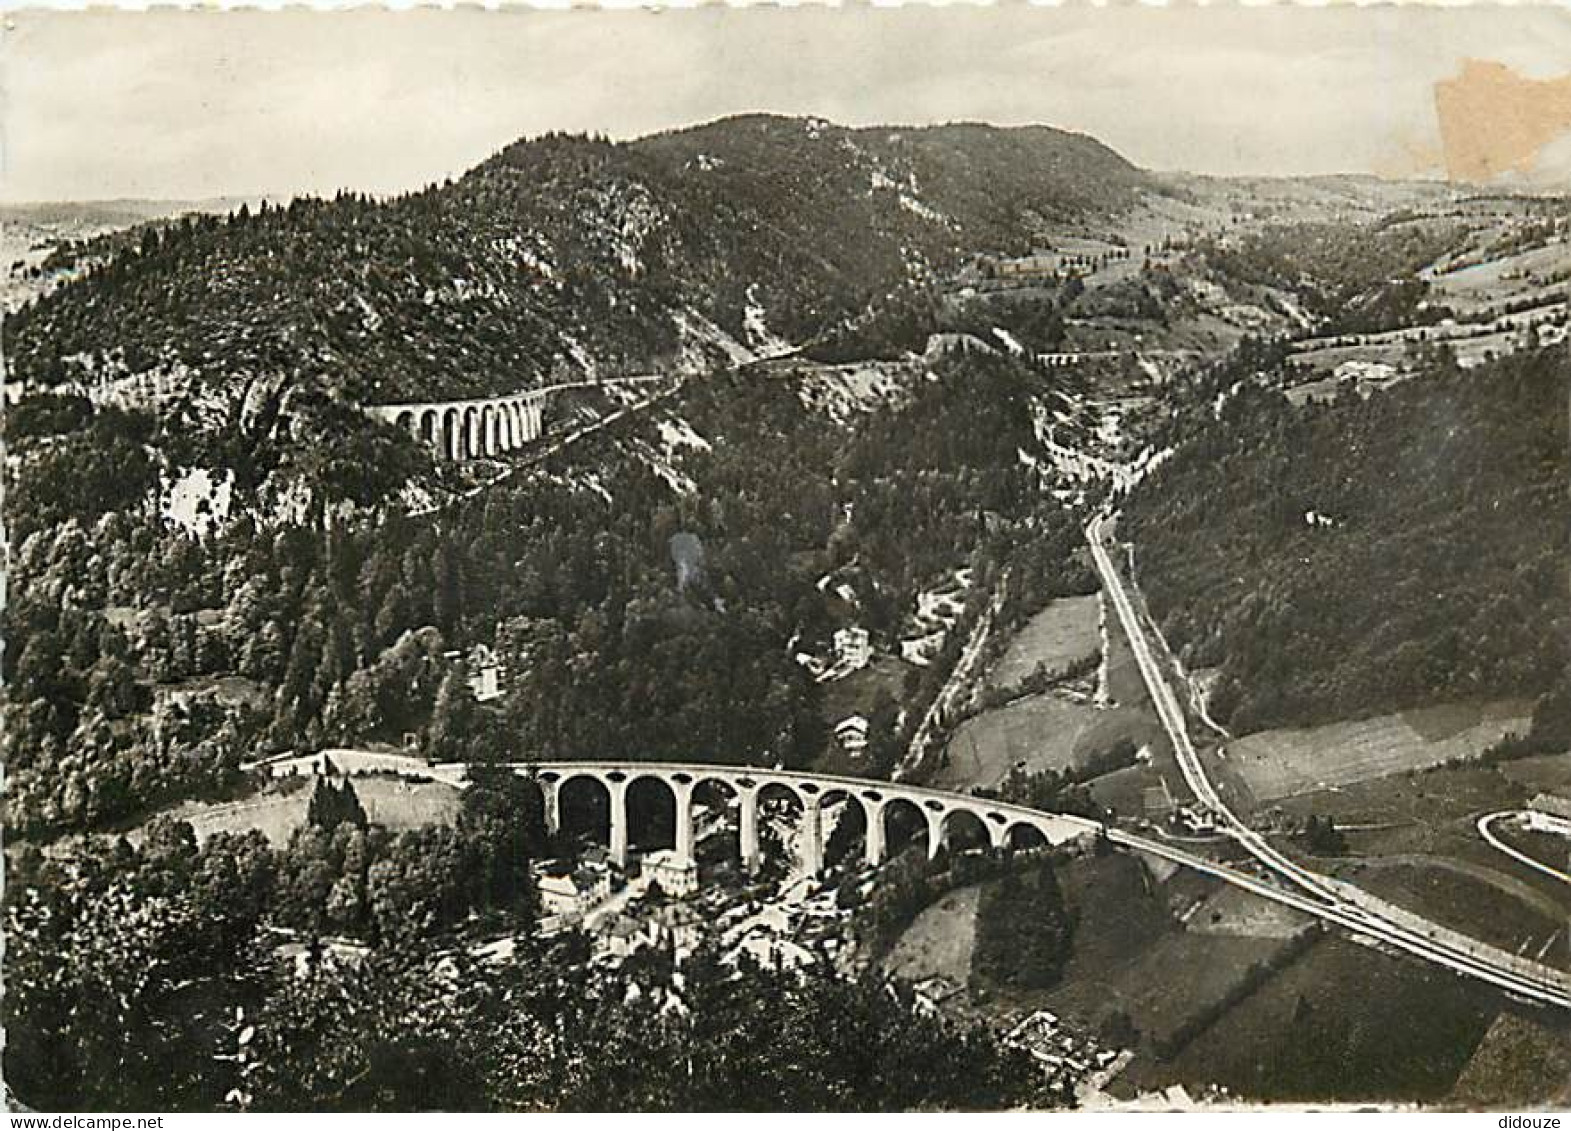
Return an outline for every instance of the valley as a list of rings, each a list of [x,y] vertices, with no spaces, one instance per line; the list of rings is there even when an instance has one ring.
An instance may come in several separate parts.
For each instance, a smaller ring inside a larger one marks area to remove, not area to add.
[[[1144,172],[1092,138],[1038,127],[843,128],[819,119],[749,115],[627,142],[555,134],[512,143],[457,180],[381,201],[350,192],[215,212],[147,206],[94,224],[47,221],[11,267],[6,303],[5,521],[12,543],[5,616],[7,957],[25,980],[7,1015],[44,1052],[7,1053],[8,1078],[60,1102],[108,1085],[89,1029],[46,1036],[60,1011],[94,999],[91,985],[43,975],[57,950],[92,971],[105,906],[176,907],[172,927],[129,932],[134,963],[181,948],[223,1009],[170,995],[141,1003],[154,1067],[228,1040],[225,1009],[255,1010],[279,1065],[255,1076],[257,1106],[323,1099],[304,1034],[346,977],[479,1035],[496,1009],[526,1028],[556,1017],[572,1036],[553,1054],[470,1046],[474,1064],[530,1063],[536,1076],[457,1083],[503,1107],[593,1104],[596,1080],[562,1081],[579,1048],[622,1050],[643,1021],[668,1053],[736,1032],[776,1104],[810,1104],[769,1050],[795,987],[877,1027],[896,1061],[871,1106],[1108,1106],[1162,1101],[1451,1102],[1487,1087],[1527,1105],[1546,1093],[1490,1075],[1502,1045],[1563,1046],[1571,891],[1479,834],[1483,815],[1534,813],[1571,778],[1571,666],[1565,651],[1566,299],[1571,233],[1564,196],[1368,178],[1222,178]],[[1056,814],[1101,831],[1075,840],[855,794],[883,783]],[[528,1004],[448,994],[430,973],[458,960],[541,980]],[[137,1099],[213,1106],[224,1089],[158,1067]],[[629,780],[532,782],[513,767],[631,763]],[[820,775],[828,787],[741,789],[703,768]],[[353,1051],[388,1021],[369,1004],[319,1039]],[[722,1104],[738,1083],[661,1076],[692,1106]],[[814,1064],[854,1095],[836,1033],[814,1031]],[[1513,845],[1553,866],[1566,838],[1502,826]],[[683,788],[636,773],[640,763],[689,767]],[[257,941],[284,931],[302,982]],[[152,1036],[172,1019],[199,1022],[173,1044]],[[749,1018],[750,986],[778,1005]]]

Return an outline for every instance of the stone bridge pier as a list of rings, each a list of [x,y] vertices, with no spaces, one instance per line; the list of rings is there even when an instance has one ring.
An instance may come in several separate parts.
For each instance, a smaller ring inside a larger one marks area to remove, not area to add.
[[[554,835],[561,829],[561,791],[568,782],[588,778],[605,791],[609,808],[608,851],[617,864],[625,867],[629,856],[628,788],[636,781],[650,778],[663,784],[673,796],[675,809],[675,850],[681,858],[692,860],[695,846],[694,794],[699,786],[711,782],[730,793],[737,814],[740,862],[751,871],[761,863],[760,808],[766,795],[797,801],[798,865],[806,875],[818,875],[824,867],[824,810],[834,804],[860,805],[865,824],[864,861],[872,867],[883,863],[888,853],[888,819],[892,807],[913,809],[922,816],[927,857],[936,856],[959,821],[969,821],[983,829],[992,848],[1008,847],[1015,833],[1024,829],[1052,845],[1100,832],[1100,824],[1082,818],[1048,813],[979,798],[887,782],[744,767],[669,763],[545,763],[536,765],[517,764],[511,768],[534,779],[542,790],[547,828]]]

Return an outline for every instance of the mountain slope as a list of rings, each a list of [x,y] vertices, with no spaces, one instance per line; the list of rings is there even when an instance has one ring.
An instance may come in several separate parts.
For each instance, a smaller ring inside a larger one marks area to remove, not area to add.
[[[382,203],[347,195],[218,220],[198,217],[144,237],[140,246],[11,318],[7,339],[15,376],[47,384],[162,371],[183,384],[221,383],[239,377],[317,379],[356,401],[451,397],[517,388],[565,372],[636,370],[674,364],[685,342],[716,337],[706,320],[744,343],[762,324],[797,341],[862,308],[870,298],[970,251],[1026,245],[1039,220],[1126,204],[1144,176],[1095,142],[1055,131],[961,126],[912,131],[854,131],[791,119],[741,118],[629,144],[556,136],[518,142],[453,183]]]
[[[1568,367],[1562,349],[1544,349],[1466,371],[1436,360],[1427,374],[1364,400],[1352,395],[1296,408],[1279,394],[1248,385],[1150,477],[1128,503],[1122,527],[1137,546],[1142,582],[1167,638],[1193,666],[1222,668],[1211,711],[1240,732],[1361,717],[1447,699],[1545,694],[1536,724],[1545,727],[1567,691],[1566,523]]]

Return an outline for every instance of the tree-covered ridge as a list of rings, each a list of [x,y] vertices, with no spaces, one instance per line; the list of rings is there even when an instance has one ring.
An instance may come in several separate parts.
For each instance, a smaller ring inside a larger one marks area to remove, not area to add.
[[[1458,220],[1416,220],[1394,214],[1381,221],[1363,224],[1318,221],[1273,224],[1248,231],[1228,241],[1211,241],[1201,248],[1208,262],[1236,278],[1276,286],[1301,295],[1316,313],[1332,319],[1346,314],[1347,304],[1370,301],[1385,285],[1412,280],[1420,270],[1463,244],[1469,228]]]
[[[1211,710],[1238,732],[1363,716],[1448,698],[1507,695],[1566,694],[1568,611],[1566,578],[1567,364],[1563,350],[1550,348],[1463,372],[1439,356],[1431,372],[1364,400],[1352,394],[1295,408],[1282,395],[1247,384],[1128,501],[1121,530],[1136,546],[1140,580],[1168,639],[1191,665],[1222,668]]]
[[[202,389],[242,380],[315,385],[359,402],[434,399],[512,390],[581,369],[577,356],[593,356],[604,371],[643,371],[671,361],[680,339],[673,316],[696,311],[745,343],[747,306],[756,304],[774,330],[798,341],[823,331],[912,276],[975,249],[1024,247],[1043,219],[1125,204],[1143,176],[1096,142],[1054,131],[951,127],[875,135],[788,119],[743,118],[627,144],[555,135],[515,143],[459,180],[385,201],[348,194],[146,228],[136,245],[109,255],[83,278],[16,312],[7,326],[7,351],[15,377],[42,384],[163,371]]]

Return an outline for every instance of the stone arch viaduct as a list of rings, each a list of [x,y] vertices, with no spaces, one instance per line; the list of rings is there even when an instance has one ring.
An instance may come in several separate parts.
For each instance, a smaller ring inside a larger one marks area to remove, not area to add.
[[[618,387],[667,380],[666,375],[654,374],[555,384],[494,397],[457,400],[370,405],[364,409],[368,414],[408,432],[414,439],[436,449],[439,456],[453,462],[503,454],[538,440],[544,432],[546,406],[552,395],[569,389]]]
[[[823,868],[822,810],[826,804],[842,801],[859,806],[866,820],[865,860],[874,866],[884,861],[887,850],[886,817],[893,806],[909,806],[925,819],[927,855],[935,856],[959,816],[980,823],[993,847],[1005,847],[1017,831],[1032,831],[1054,845],[1101,832],[1102,824],[1084,818],[1050,813],[988,799],[884,781],[731,765],[610,761],[514,764],[508,768],[533,779],[543,792],[548,830],[556,832],[560,825],[561,790],[571,781],[584,778],[599,784],[609,798],[609,853],[618,864],[625,864],[628,856],[627,792],[635,782],[649,778],[663,784],[675,799],[675,849],[681,857],[692,859],[694,844],[693,792],[708,782],[729,791],[738,802],[740,852],[744,866],[755,867],[760,857],[758,806],[765,795],[793,797],[800,807],[801,865],[806,874],[817,875]],[[432,767],[438,775],[457,782],[465,776],[462,763]]]

